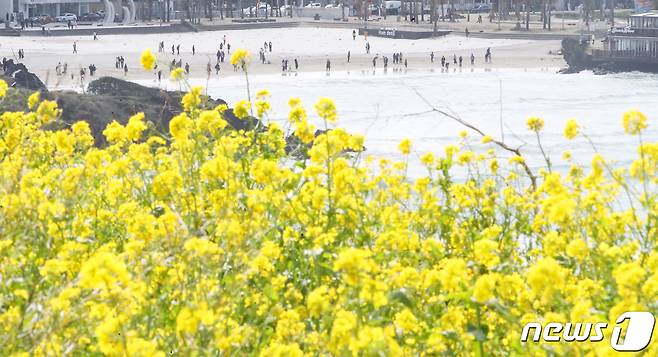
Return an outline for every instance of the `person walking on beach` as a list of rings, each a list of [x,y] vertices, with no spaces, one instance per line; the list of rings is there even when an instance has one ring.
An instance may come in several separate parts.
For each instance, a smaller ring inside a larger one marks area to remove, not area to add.
[[[487,48],[485,55],[485,62],[487,63],[491,63],[491,52],[490,48]]]
[[[366,50],[366,54],[369,54],[370,52],[370,46],[369,42],[366,42],[365,48]]]
[[[459,63],[459,67],[463,67],[462,66],[463,57],[460,55],[458,59]]]
[[[219,75],[220,69],[221,68],[219,62],[217,62],[215,66],[216,75]]]
[[[356,30],[353,30],[352,32],[353,40],[357,39],[356,38]]]
[[[73,43],[73,53],[76,54],[77,52],[77,43],[75,40]]]
[[[432,63],[434,63],[434,52],[432,51],[430,55],[431,64]]]
[[[226,36],[224,33],[223,38],[223,44],[226,44]]]
[[[298,60],[296,57],[294,60],[295,70],[297,71],[299,67]]]
[[[171,50],[171,54],[174,55],[175,53],[175,47],[172,43]]]
[[[347,58],[347,62],[350,63],[351,53],[348,49]]]
[[[445,56],[442,56],[441,61],[441,66],[444,67],[445,67],[446,61],[446,60]]]
[[[376,64],[377,56],[376,56],[372,58],[373,69],[377,68],[376,67]]]
[[[405,69],[408,67],[408,63],[406,58],[404,61],[404,65]]]
[[[94,30],[93,35],[93,40],[98,40],[97,34]]]
[[[331,68],[331,63],[329,59],[327,59],[326,64],[326,71],[329,72],[330,72]]]
[[[230,50],[231,46],[230,44],[227,44],[227,53],[230,54]]]
[[[195,47],[196,46],[192,45],[192,51],[193,57],[195,54]]]
[[[465,29],[465,37],[468,38],[469,36],[469,31],[467,27]]]
[[[453,64],[457,65],[455,64],[457,64],[457,59],[456,54],[453,54]]]
[[[124,65],[124,76],[127,76],[128,70],[128,66],[126,65]]]
[[[475,57],[473,53],[471,53],[470,59],[471,65],[474,65]]]
[[[176,47],[177,55],[180,55],[180,45],[179,43]]]
[[[189,75],[190,71],[190,68],[189,63],[186,62],[185,67],[185,73]]]
[[[161,82],[162,74],[162,70],[158,70],[157,76],[158,78],[158,82]]]
[[[272,43],[270,40],[269,45],[269,52],[272,52]]]

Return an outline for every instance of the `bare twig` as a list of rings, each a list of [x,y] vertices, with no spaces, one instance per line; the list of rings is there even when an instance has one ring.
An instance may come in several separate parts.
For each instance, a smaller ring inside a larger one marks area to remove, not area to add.
[[[487,136],[484,132],[478,128],[455,115],[439,109],[429,102],[416,88],[412,88],[419,98],[425,102],[431,109],[429,112],[435,112],[447,117],[474,131],[482,136]],[[504,143],[503,141],[492,139],[492,142],[501,148],[523,158],[520,149],[520,147],[514,148]],[[529,178],[533,189],[536,189],[536,184],[537,178],[524,160],[520,164]]]

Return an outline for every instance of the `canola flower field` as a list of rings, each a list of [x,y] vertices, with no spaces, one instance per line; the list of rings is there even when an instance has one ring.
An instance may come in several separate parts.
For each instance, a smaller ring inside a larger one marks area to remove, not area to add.
[[[638,137],[637,158],[629,167],[618,167],[597,154],[586,167],[574,163],[566,174],[552,171],[550,163],[531,180],[522,156],[511,156],[487,136],[475,138],[464,133],[450,146],[426,153],[415,153],[411,140],[400,142],[401,162],[368,156],[363,147],[364,138],[339,129],[335,104],[323,97],[308,111],[298,99],[290,99],[289,123],[283,127],[273,123],[246,131],[233,131],[222,117],[227,107],[206,108],[203,90],[195,86],[182,98],[185,111],[171,120],[168,133],[149,132],[143,114],[132,116],[124,125],[114,122],[105,129],[107,147],[94,147],[88,123],[80,122],[61,130],[44,129],[61,115],[56,103],[31,95],[23,112],[5,112],[0,115],[0,355],[7,356],[413,356],[614,355],[608,341],[572,343],[519,342],[525,322],[612,322],[624,311],[658,311],[658,144],[641,136],[649,121],[642,113],[631,109],[620,121],[627,133]],[[252,100],[239,101],[232,110],[240,119],[253,116],[267,122],[269,92],[259,91]],[[308,158],[292,159],[285,151],[287,134],[298,138]],[[418,156],[428,174],[414,180],[406,176],[407,161]],[[575,120],[568,121],[564,140],[588,136]],[[246,72],[249,53],[238,49],[230,60]],[[536,132],[539,146],[543,120],[531,117],[527,129]],[[316,136],[310,117],[320,118],[328,130]],[[141,61],[150,70],[157,59],[146,50]],[[456,181],[450,174],[457,167],[468,172],[465,180]],[[471,150],[474,143],[490,148],[483,154]],[[645,354],[658,355],[658,344],[652,344]],[[0,98],[10,89],[0,80]],[[174,70],[171,78],[180,81],[181,71]],[[571,162],[569,152],[560,159]]]

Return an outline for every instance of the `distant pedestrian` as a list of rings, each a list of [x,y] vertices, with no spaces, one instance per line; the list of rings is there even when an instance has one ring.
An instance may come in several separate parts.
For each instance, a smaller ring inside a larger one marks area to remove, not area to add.
[[[460,55],[458,59],[459,63],[459,67],[463,67],[462,66],[463,57]]]
[[[352,32],[353,40],[357,39],[356,38],[356,30],[353,30]]]
[[[162,70],[158,70],[157,76],[158,78],[158,82],[161,82],[162,74]]]
[[[351,53],[348,49],[347,58],[347,62],[350,63]]]
[[[180,55],[180,44],[176,46],[176,49],[177,55]]]
[[[434,52],[432,51],[430,55],[431,64],[432,63],[434,63]]]
[[[195,54],[195,47],[193,44],[192,49],[192,53],[194,57]]]
[[[269,45],[269,52],[272,52],[272,43],[270,40]]]
[[[171,50],[171,54],[174,55],[175,53],[175,47],[172,43]]]
[[[73,53],[77,53],[77,43],[75,40],[73,43]]]
[[[406,58],[404,61],[404,65],[405,69],[406,69],[408,65],[407,60]]]
[[[215,66],[216,75],[219,75],[220,69],[221,68],[219,62],[217,62]]]
[[[471,65],[474,65],[475,57],[473,53],[471,53],[470,59]]]
[[[295,70],[297,71],[299,67],[298,59],[296,57],[294,60]]]
[[[128,66],[126,65],[124,65],[124,76],[127,76],[128,70]]]
[[[469,31],[467,27],[465,29],[465,37],[468,38],[469,36]]]
[[[330,72],[331,68],[331,63],[329,59],[327,59],[326,64],[326,71],[329,72]]]
[[[97,33],[95,32],[93,32],[93,40],[98,40]]]
[[[185,67],[185,73],[189,75],[190,71],[190,68],[189,63],[186,62]]]

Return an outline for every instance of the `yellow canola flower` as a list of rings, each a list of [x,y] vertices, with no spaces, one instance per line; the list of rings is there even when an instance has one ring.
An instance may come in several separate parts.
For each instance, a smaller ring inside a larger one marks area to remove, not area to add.
[[[153,69],[156,59],[152,52],[150,48],[143,51],[140,57],[140,62],[144,69],[148,71]]]
[[[36,92],[35,92],[28,97],[28,108],[31,110],[35,108],[38,103],[40,99],[40,92],[38,91]]]
[[[579,126],[575,119],[569,119],[566,124],[564,131],[564,135],[567,139],[572,140],[578,135]]]
[[[47,100],[43,100],[39,105],[37,109],[37,114],[43,124],[47,124],[54,120],[58,118],[61,113],[56,102]]]
[[[527,121],[527,126],[529,130],[536,132],[538,132],[542,130],[544,126],[544,120],[538,117],[530,117]]]
[[[4,98],[5,97],[8,90],[8,86],[6,82],[5,81],[0,79],[0,98]]]
[[[331,98],[322,97],[316,102],[315,107],[317,114],[328,122],[333,123],[335,122],[337,118],[336,107],[334,102]]]
[[[398,146],[398,150],[404,155],[408,155],[409,154],[411,150],[412,144],[411,140],[407,138],[405,138],[400,142]]]
[[[204,88],[200,86],[196,86],[192,87],[190,91],[184,95],[181,101],[185,111],[189,111],[197,108],[201,103],[201,94]]]
[[[171,80],[178,81],[182,79],[184,74],[184,70],[182,68],[178,67],[177,67],[170,72],[170,78]]]
[[[231,56],[230,63],[235,66],[240,66],[244,68],[248,63],[250,60],[250,52],[245,49],[240,48],[235,50],[235,51]]]
[[[236,116],[240,119],[243,119],[249,116],[249,111],[251,107],[251,103],[249,101],[245,100],[239,100],[234,106],[233,111]]]
[[[537,172],[537,188],[515,164],[524,163],[519,156],[509,163],[489,144],[485,155],[464,139],[439,154],[419,154],[420,162],[428,168],[422,178],[406,174],[407,158],[363,156],[351,151],[363,147],[364,137],[339,129],[317,134],[298,99],[290,100],[291,122],[257,131],[229,129],[222,112],[227,107],[203,108],[201,91],[192,91],[186,100],[188,110],[176,114],[169,124],[169,140],[164,140],[159,124],[151,130],[143,114],[118,119],[101,129],[82,121],[63,128],[42,126],[60,114],[55,102],[35,101],[32,111],[0,113],[0,273],[6,283],[0,315],[3,349],[18,356],[55,354],[124,356],[205,355],[294,356],[363,356],[468,355],[480,348],[491,356],[509,356],[521,350],[530,355],[610,355],[609,344],[518,344],[521,327],[528,322],[613,322],[624,311],[648,311],[658,296],[658,255],[651,238],[656,237],[658,144],[649,136],[633,151],[634,160],[615,162],[599,155],[582,165],[574,155],[570,172]],[[649,122],[638,115],[628,116],[629,131],[638,130]],[[631,206],[625,198],[628,186],[639,192]],[[266,101],[270,93],[259,92],[254,101]],[[401,152],[411,153],[410,140],[401,146]],[[101,130],[108,140],[93,141]],[[244,114],[252,112],[246,101],[242,106]],[[37,274],[26,280],[25,271]]]
[[[641,112],[637,110],[633,109],[626,112],[623,116],[623,124],[624,130],[627,134],[636,135],[640,133],[643,129],[647,128],[647,117]]]

